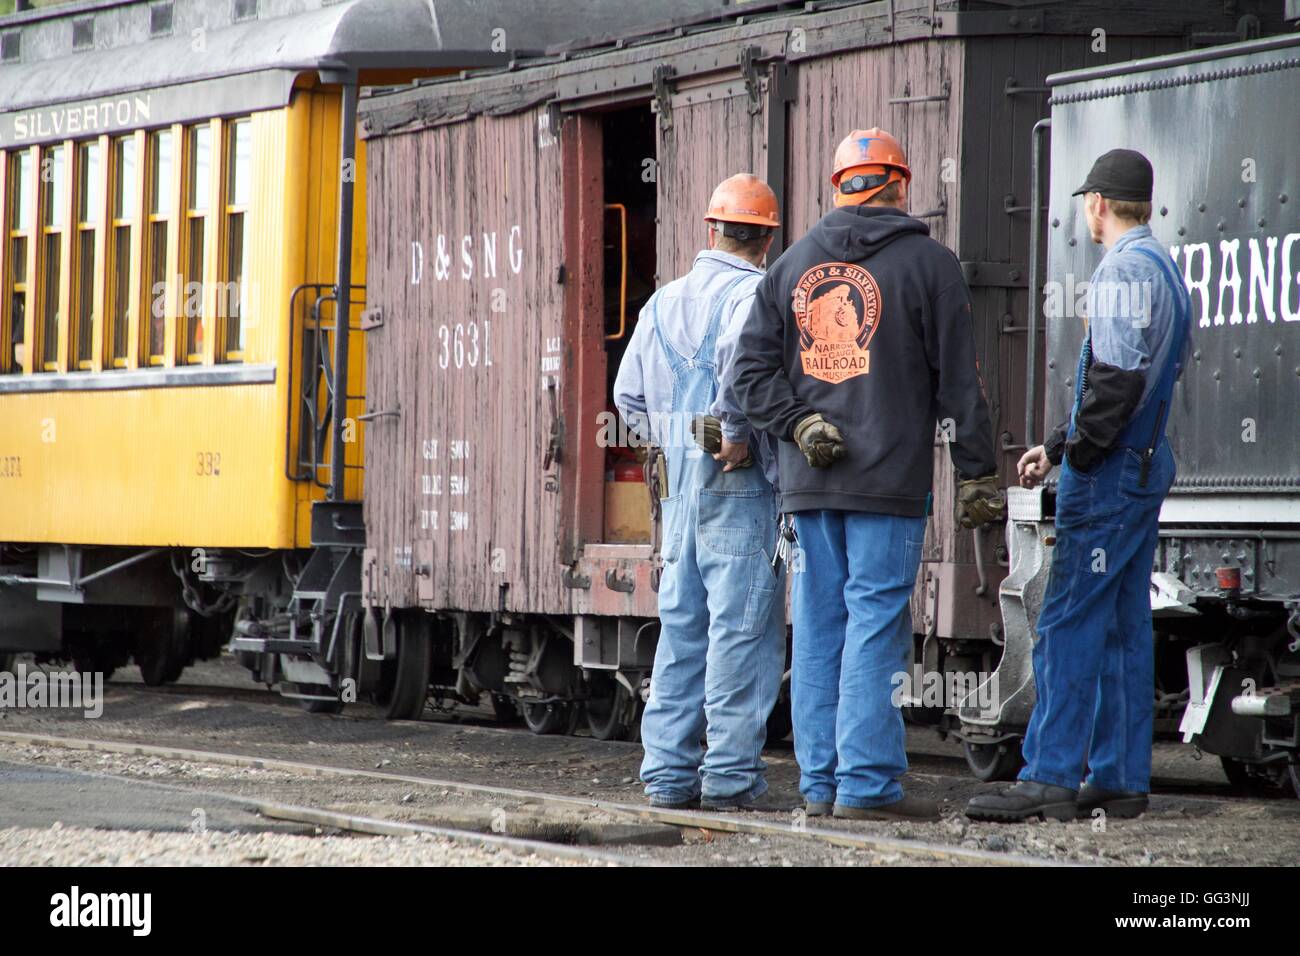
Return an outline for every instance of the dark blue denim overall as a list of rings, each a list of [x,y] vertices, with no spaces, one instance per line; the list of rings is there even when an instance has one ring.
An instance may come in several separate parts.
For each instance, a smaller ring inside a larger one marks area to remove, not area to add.
[[[1138,246],[1133,250],[1155,261],[1174,290],[1174,338],[1162,369],[1149,369],[1158,381],[1096,469],[1081,474],[1063,460],[1056,501],[1057,535],[1049,581],[1038,621],[1033,661],[1037,697],[1024,744],[1025,765],[1019,778],[1077,790],[1086,770],[1088,783],[1110,790],[1149,792],[1150,780],[1154,687],[1153,642],[1149,591],[1161,505],[1174,480],[1175,462],[1164,432],[1184,341],[1190,330],[1190,300],[1168,257]],[[1080,357],[1070,433],[1086,388],[1091,358],[1090,338],[1085,340]]]

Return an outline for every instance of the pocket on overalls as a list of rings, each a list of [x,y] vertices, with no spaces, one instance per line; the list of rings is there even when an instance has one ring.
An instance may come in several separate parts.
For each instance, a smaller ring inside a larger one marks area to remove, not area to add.
[[[757,554],[763,550],[765,536],[775,532],[771,492],[761,489],[741,489],[735,490],[699,489],[698,541],[715,554],[731,556],[745,556]]]
[[[1091,472],[1081,473],[1072,468],[1067,460],[1063,460],[1057,493],[1055,522],[1058,528],[1080,527],[1092,524],[1103,524],[1123,510],[1124,502],[1115,494],[1117,463],[1117,456],[1112,454]]]
[[[662,528],[661,556],[664,563],[673,563],[678,559],[682,545],[684,512],[682,495],[678,494],[660,500]]]
[[[1122,449],[1124,458],[1119,480],[1119,493],[1127,499],[1144,503],[1150,503],[1164,497],[1172,483],[1174,467],[1172,453],[1166,441],[1162,441],[1160,446],[1153,455],[1145,477],[1143,473],[1143,454],[1131,448]]]
[[[767,625],[777,595],[778,585],[782,580],[781,576],[773,570],[770,560],[760,549],[760,553],[750,558],[750,580],[741,627],[742,631],[749,634],[760,634]]]

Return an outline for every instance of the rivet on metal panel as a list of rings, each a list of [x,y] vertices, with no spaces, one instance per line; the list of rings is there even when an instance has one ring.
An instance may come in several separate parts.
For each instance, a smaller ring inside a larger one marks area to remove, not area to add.
[[[1168,215],[1168,207],[1162,206],[1160,210],[1160,214],[1162,217]]]

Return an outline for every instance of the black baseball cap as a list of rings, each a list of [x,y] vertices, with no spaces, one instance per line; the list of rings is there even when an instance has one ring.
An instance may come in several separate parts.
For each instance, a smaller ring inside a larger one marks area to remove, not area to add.
[[[1095,161],[1083,185],[1072,194],[1076,196],[1084,193],[1095,192],[1108,199],[1124,201],[1150,202],[1152,198],[1153,182],[1153,170],[1149,161],[1142,153],[1129,149],[1118,148],[1108,151]]]

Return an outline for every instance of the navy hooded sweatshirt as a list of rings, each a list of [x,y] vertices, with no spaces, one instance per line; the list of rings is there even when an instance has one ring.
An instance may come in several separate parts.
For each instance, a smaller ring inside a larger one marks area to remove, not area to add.
[[[996,472],[989,414],[977,367],[969,291],[956,256],[928,235],[928,225],[891,207],[852,206],[834,209],[778,259],[758,286],[754,305],[741,331],[733,373],[735,397],[751,424],[778,438],[782,512],[826,509],[924,516],[931,487],[936,434],[949,443],[953,463],[962,478],[982,477]],[[845,435],[846,455],[827,469],[810,468],[792,437],[797,422],[817,411]]]

